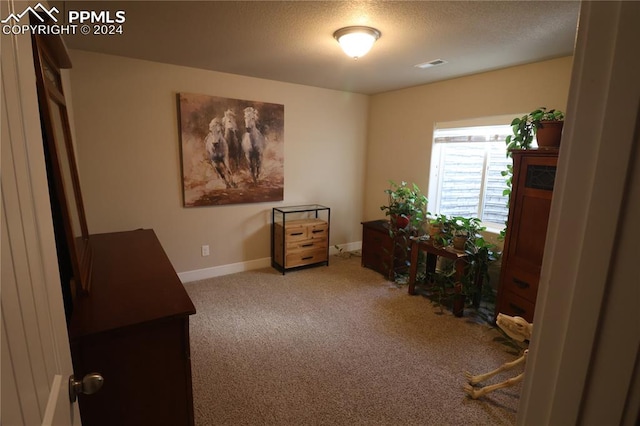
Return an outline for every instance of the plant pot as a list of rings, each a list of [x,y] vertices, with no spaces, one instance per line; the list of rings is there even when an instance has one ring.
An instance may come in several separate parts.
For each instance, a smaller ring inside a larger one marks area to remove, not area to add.
[[[392,215],[391,219],[395,222],[397,228],[399,229],[403,229],[407,227],[409,225],[410,221],[410,217],[406,216],[404,216]]]
[[[432,237],[436,236],[442,232],[442,230],[441,226],[433,224],[432,223],[429,227],[429,235]]]
[[[464,235],[458,235],[453,237],[453,242],[452,240],[453,248],[456,250],[460,251],[464,251],[466,243],[468,239],[468,236]]]
[[[431,244],[432,244],[436,247],[442,247],[444,242],[444,231],[441,226],[435,225],[431,225],[429,228],[429,240],[431,240]]]
[[[559,147],[561,142],[561,138],[564,121],[540,121],[539,126],[536,132],[536,136],[537,142],[539,147]]]

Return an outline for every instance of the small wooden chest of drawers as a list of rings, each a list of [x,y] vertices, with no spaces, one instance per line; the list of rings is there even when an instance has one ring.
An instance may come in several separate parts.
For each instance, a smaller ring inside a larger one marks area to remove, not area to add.
[[[286,269],[311,264],[327,261],[328,235],[328,225],[326,221],[319,219],[302,219],[289,221],[284,226],[284,230],[282,224],[275,224],[275,250],[274,254],[275,262]]]
[[[362,266],[375,270],[388,278],[392,277],[393,271],[391,267],[393,260],[391,255],[393,248],[393,242],[389,234],[388,220],[374,220],[376,221],[363,222],[362,253],[361,262]]]
[[[288,208],[274,209],[274,221],[272,227],[272,266],[283,272],[289,269],[319,264],[328,264],[329,232],[329,220],[327,207],[327,220],[318,217],[317,205],[310,206],[300,206]],[[275,214],[284,211],[281,216],[283,220],[279,221]],[[298,218],[305,215],[313,217]]]

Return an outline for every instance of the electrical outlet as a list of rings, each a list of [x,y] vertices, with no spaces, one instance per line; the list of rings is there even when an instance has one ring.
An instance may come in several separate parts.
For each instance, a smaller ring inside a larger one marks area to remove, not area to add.
[[[201,250],[202,256],[209,256],[210,254],[210,252],[209,245],[202,245]]]

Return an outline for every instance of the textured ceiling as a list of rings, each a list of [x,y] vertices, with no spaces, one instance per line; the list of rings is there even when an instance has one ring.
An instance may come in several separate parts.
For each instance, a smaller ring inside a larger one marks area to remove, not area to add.
[[[204,1],[71,1],[57,4],[69,10],[123,10],[127,13],[122,35],[78,35],[64,37],[68,46],[72,48],[294,83],[367,94],[373,94],[486,71],[568,55],[572,55],[580,2],[546,1],[402,1],[398,2],[384,1]],[[341,50],[332,35],[335,30],[349,25],[369,25],[383,33],[369,54],[357,60],[350,59]],[[420,70],[413,65],[441,58],[449,63],[437,67]]]

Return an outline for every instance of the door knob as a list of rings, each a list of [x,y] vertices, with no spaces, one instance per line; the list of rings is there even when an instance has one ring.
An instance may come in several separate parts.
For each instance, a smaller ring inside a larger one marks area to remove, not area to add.
[[[88,395],[93,394],[99,391],[103,385],[105,379],[98,373],[91,373],[86,375],[80,380],[76,380],[73,374],[69,378],[69,398],[71,403],[75,402],[78,394],[84,394]]]

